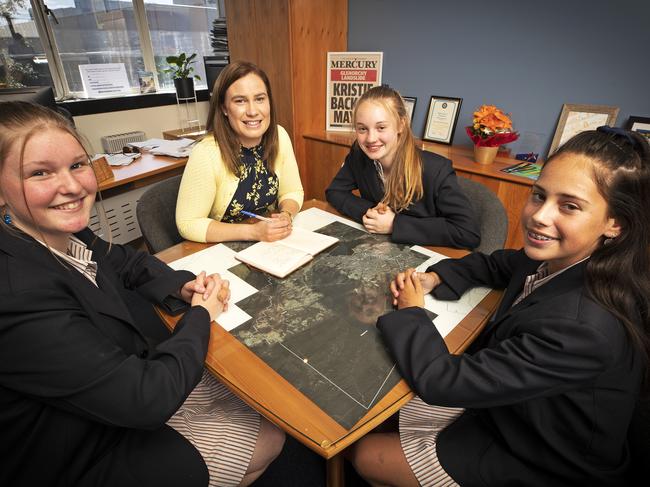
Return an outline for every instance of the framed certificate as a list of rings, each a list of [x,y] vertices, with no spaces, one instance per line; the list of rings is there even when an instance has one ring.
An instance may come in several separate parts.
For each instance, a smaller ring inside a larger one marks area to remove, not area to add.
[[[571,104],[563,104],[561,115],[549,150],[549,156],[553,154],[557,149],[573,136],[584,131],[597,129],[599,126],[606,125],[613,126],[615,125],[619,109],[618,107],[599,105]]]
[[[462,102],[462,98],[432,96],[430,102],[423,138],[425,140],[446,144],[451,144],[455,130]]]

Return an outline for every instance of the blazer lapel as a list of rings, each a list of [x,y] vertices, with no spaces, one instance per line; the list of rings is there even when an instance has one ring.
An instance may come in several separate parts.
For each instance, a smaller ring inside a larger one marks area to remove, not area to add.
[[[30,262],[48,272],[65,275],[65,279],[71,283],[71,287],[84,299],[91,304],[93,309],[103,314],[117,318],[127,323],[136,330],[130,313],[126,307],[123,300],[115,288],[104,275],[100,262],[101,256],[92,256],[98,261],[97,287],[79,272],[71,267],[65,262],[55,257],[47,248],[27,234],[21,233],[15,236],[5,231],[0,230],[0,249],[5,252],[27,262]]]
[[[525,298],[514,306],[511,305],[523,288],[523,283],[526,276],[533,273],[529,271],[524,272],[523,278],[518,275],[519,285],[510,285],[507,290],[498,312],[495,316],[495,320],[486,327],[486,332],[492,332],[497,325],[511,315],[535,304],[546,301],[555,296],[563,294],[584,285],[584,272],[588,261],[584,261],[568,269],[547,283],[536,289]],[[536,269],[539,263],[537,261],[533,271]]]

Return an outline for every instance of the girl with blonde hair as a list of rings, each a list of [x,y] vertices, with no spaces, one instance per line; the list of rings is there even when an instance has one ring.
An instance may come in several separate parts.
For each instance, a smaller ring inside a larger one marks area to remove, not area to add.
[[[389,234],[394,242],[467,248],[476,248],[480,242],[479,227],[469,202],[458,185],[450,160],[433,153],[419,150],[416,146],[402,97],[396,91],[386,86],[378,86],[367,91],[356,104],[353,113],[354,127],[357,138],[340,170],[326,191],[327,201],[340,212],[363,224],[370,233]],[[360,197],[352,193],[358,189]]]

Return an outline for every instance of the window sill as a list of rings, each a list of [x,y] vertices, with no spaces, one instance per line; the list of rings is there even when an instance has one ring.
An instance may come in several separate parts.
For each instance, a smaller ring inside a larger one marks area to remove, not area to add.
[[[77,116],[120,111],[155,107],[176,104],[176,97],[174,92],[167,92],[165,93],[158,93],[127,95],[117,97],[93,99],[85,99],[65,101],[56,103],[70,112],[73,116]],[[209,100],[209,94],[207,89],[196,90],[197,101],[205,101]]]

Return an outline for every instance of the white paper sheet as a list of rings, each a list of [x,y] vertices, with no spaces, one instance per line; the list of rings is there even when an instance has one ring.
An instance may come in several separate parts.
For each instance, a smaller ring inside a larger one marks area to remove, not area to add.
[[[226,331],[230,331],[253,318],[240,308],[230,302],[229,307],[227,312],[223,313],[217,317],[216,322],[226,330]]]
[[[344,217],[338,216],[317,208],[310,208],[299,213],[294,219],[293,224],[298,227],[308,230],[315,231],[335,221],[338,221],[354,228],[364,231],[366,231],[363,225],[357,223]]]
[[[177,270],[187,270],[197,274],[204,270],[207,274],[219,273],[222,278],[228,280],[231,293],[228,311],[217,318],[217,322],[228,332],[252,318],[235,304],[259,291],[258,290],[226,269],[241,263],[234,258],[235,252],[221,243],[213,246],[175,261],[168,265]]]
[[[177,260],[169,264],[173,269],[180,270],[187,270],[196,274],[205,271],[209,274],[216,273],[222,273],[239,263],[234,256],[236,252],[222,244],[218,244]]]
[[[96,98],[128,93],[133,92],[128,79],[124,63],[105,63],[101,64],[82,64],[78,66],[84,90],[89,98]]]

